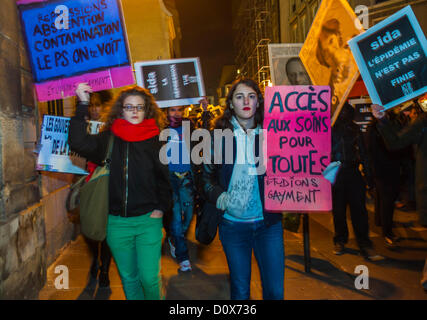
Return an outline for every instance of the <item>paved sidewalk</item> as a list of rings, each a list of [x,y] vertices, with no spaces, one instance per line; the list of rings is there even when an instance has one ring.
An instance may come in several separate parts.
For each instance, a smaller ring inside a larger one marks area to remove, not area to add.
[[[427,295],[420,286],[420,278],[427,252],[427,229],[412,227],[413,223],[416,219],[416,212],[406,213],[398,211],[396,215],[396,230],[403,238],[399,249],[392,251],[384,248],[379,228],[374,226],[371,211],[371,237],[375,244],[377,251],[387,258],[383,261],[374,263],[366,261],[359,255],[354,239],[354,235],[350,231],[350,240],[346,254],[339,256],[332,254],[332,238],[333,232],[332,217],[330,213],[310,215],[311,273],[304,273],[303,233],[284,232],[286,261],[285,280],[285,300],[342,300],[401,299],[416,300],[427,299]],[[195,218],[190,228],[189,240],[190,258],[194,270],[190,273],[178,273],[178,265],[170,256],[168,244],[164,243],[162,250],[162,278],[167,300],[229,300],[228,268],[221,244],[217,237],[210,246],[200,245],[194,238]],[[81,300],[101,299],[119,300],[125,299],[117,269],[113,260],[110,271],[111,286],[107,289],[99,289],[96,283],[88,283],[88,276],[91,260],[89,251],[81,235],[69,245],[48,269],[47,283],[38,296],[40,300]],[[69,289],[56,290],[54,283],[59,274],[54,274],[57,265],[66,265],[69,270]],[[357,276],[354,269],[359,265],[365,265],[369,271],[369,289],[355,289],[355,280]],[[258,268],[253,257],[251,299],[262,299],[262,290]],[[348,226],[351,230],[351,221]]]

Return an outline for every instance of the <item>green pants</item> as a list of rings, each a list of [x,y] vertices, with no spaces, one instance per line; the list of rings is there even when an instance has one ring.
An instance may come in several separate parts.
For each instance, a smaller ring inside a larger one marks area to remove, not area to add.
[[[125,294],[128,300],[156,300],[163,299],[161,287],[160,265],[162,238],[162,218],[150,218],[151,213],[136,217],[122,217],[109,215],[107,231],[107,242],[114,258],[121,278]]]

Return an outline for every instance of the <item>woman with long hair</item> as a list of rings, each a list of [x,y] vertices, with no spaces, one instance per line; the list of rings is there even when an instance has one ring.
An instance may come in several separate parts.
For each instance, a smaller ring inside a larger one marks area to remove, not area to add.
[[[85,237],[85,240],[92,254],[92,263],[90,269],[91,280],[99,279],[99,287],[102,288],[109,287],[110,283],[109,276],[109,271],[112,254],[105,239],[102,241],[96,241]],[[91,92],[88,109],[88,120],[99,122],[104,109],[105,110],[112,97],[111,93],[106,90],[92,93]],[[90,180],[90,177],[98,165],[88,160],[86,168],[89,173],[86,179],[86,182]],[[94,134],[96,130],[93,130],[89,122],[87,128],[88,134]]]
[[[213,158],[210,164],[203,164],[204,191],[207,200],[223,213],[222,221],[219,225],[219,235],[227,260],[230,273],[230,279],[231,299],[240,299],[250,299],[251,261],[253,251],[260,270],[264,299],[284,299],[284,255],[283,232],[281,221],[281,214],[266,212],[264,206],[264,174],[258,174],[255,162],[255,158],[260,155],[262,148],[260,144],[260,130],[262,130],[264,101],[263,96],[258,86],[252,79],[242,79],[234,82],[226,100],[226,107],[222,116],[215,121],[214,129],[232,129],[232,146],[222,143],[222,161],[219,165]],[[218,152],[218,142],[213,142],[211,156]],[[232,163],[226,163],[225,158],[229,157],[228,152],[232,152]]]
[[[154,300],[163,298],[161,290],[160,265],[162,238],[162,217],[171,205],[171,190],[168,167],[160,163],[159,154],[161,146],[158,136],[164,124],[164,117],[151,94],[145,89],[135,86],[123,88],[103,118],[104,126],[98,135],[89,135],[86,131],[86,124],[84,120],[88,113],[89,95],[92,90],[88,84],[82,83],[77,86],[76,93],[80,101],[75,116],[70,120],[69,143],[72,150],[100,165],[104,159],[110,137],[113,136],[113,146],[110,162],[109,191],[109,213],[106,239],[115,260],[122,282],[126,298],[134,300]]]

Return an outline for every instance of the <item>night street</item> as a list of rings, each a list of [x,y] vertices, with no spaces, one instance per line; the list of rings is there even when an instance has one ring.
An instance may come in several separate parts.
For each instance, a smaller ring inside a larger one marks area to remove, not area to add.
[[[352,231],[350,226],[350,238],[347,253],[339,257],[332,253],[332,241],[333,229],[332,216],[328,214],[310,214],[311,266],[311,273],[307,274],[304,270],[304,257],[302,231],[302,225],[299,233],[285,232],[286,267],[285,272],[285,300],[372,300],[379,299],[426,300],[427,296],[420,284],[421,273],[427,253],[427,228],[412,227],[416,221],[416,212],[395,211],[396,233],[402,237],[399,247],[392,252],[384,247],[379,227],[371,228],[371,237],[378,252],[387,259],[373,263],[365,260],[359,255]],[[194,237],[194,219],[189,233],[190,249],[190,259],[193,265],[193,272],[183,274],[178,272],[178,264],[171,258],[168,244],[163,245],[161,262],[162,268],[162,278],[166,292],[166,300],[229,300],[228,270],[224,254],[218,237],[207,247],[198,244]],[[104,289],[99,289],[96,282],[87,283],[91,259],[83,238],[79,235],[63,252],[48,270],[48,279],[46,285],[39,294],[39,300],[79,300],[103,299],[120,300],[125,298],[115,264],[113,263],[110,271],[111,287]],[[55,290],[54,282],[58,274],[54,274],[54,268],[60,264],[69,267],[69,290]],[[355,279],[359,274],[354,273],[357,265],[367,265],[369,272],[369,289],[355,289]],[[251,285],[251,299],[262,300],[262,291],[257,264],[253,257],[253,269]],[[370,219],[370,225],[373,226],[373,219]],[[373,212],[369,216],[373,218]]]
[[[185,316],[226,318],[235,301],[252,301],[253,305],[299,305],[320,304],[331,311],[335,304],[374,301],[427,301],[427,0],[0,0],[0,301],[25,301],[42,305],[47,301],[116,300],[123,302],[147,301],[174,320]],[[190,305],[216,303],[221,312],[208,314]],[[190,304],[181,310],[176,300]],[[254,308],[248,316],[261,316]]]

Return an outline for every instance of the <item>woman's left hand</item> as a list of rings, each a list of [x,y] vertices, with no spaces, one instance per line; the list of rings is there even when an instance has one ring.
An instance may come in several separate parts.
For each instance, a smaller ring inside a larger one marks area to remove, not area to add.
[[[152,218],[162,218],[164,213],[163,212],[163,211],[155,209],[156,210],[153,210],[150,216]]]

